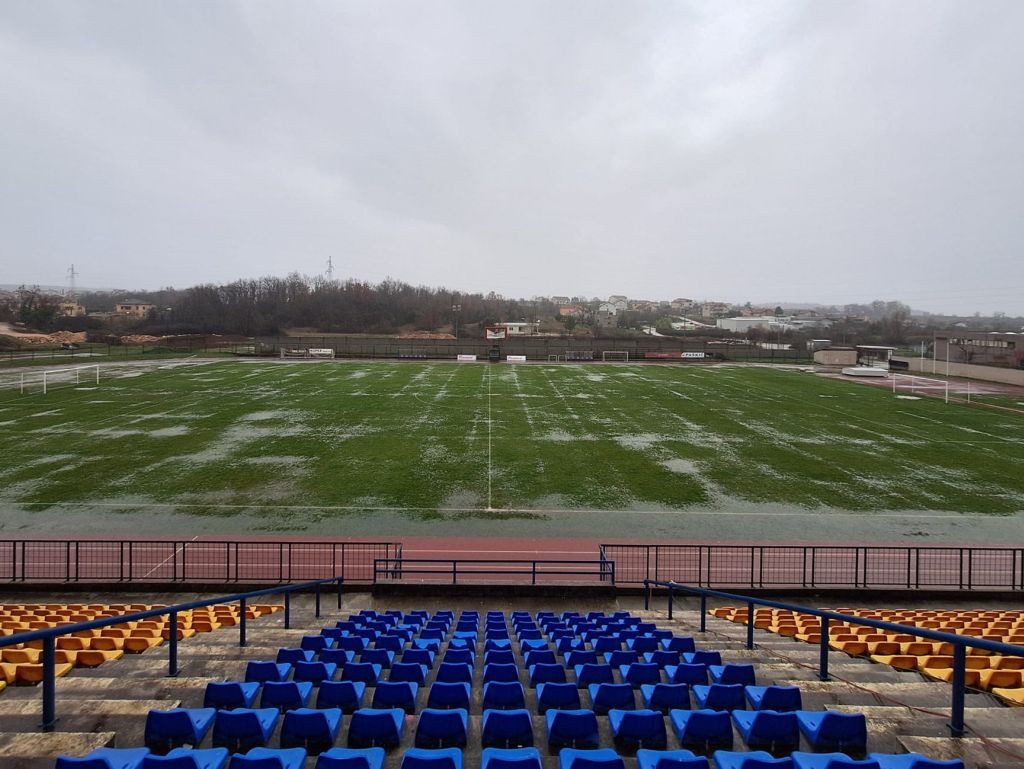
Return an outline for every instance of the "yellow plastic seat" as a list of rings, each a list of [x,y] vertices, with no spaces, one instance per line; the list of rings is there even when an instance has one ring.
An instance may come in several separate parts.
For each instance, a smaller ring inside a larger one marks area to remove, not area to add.
[[[873,661],[888,665],[896,669],[903,670],[918,670],[919,657],[913,655],[891,654],[873,654],[869,656]]]
[[[164,641],[163,637],[141,636],[132,636],[127,638],[123,639],[123,650],[129,653],[136,654],[144,652],[151,648],[162,645]]]
[[[41,651],[34,649],[17,649],[5,648],[0,651],[0,661],[12,663],[35,663],[39,662]]]
[[[920,668],[920,672],[934,679],[948,682],[952,682],[954,673],[953,669],[951,668]],[[972,687],[979,687],[981,670],[973,669],[969,669],[965,671],[965,686]]]
[[[118,650],[108,651],[92,650],[77,651],[76,666],[81,667],[94,668],[108,661],[120,659],[124,655],[124,651]]]
[[[21,685],[33,685],[37,684],[43,680],[43,665],[26,663],[16,665],[16,684]],[[68,674],[72,669],[72,664],[66,663],[59,663],[54,665],[54,672],[56,677],[62,677]]]
[[[1024,688],[997,688],[992,688],[992,693],[1005,700],[1007,700],[1016,705],[1024,705]]]
[[[120,637],[100,636],[91,639],[90,646],[90,650],[108,651],[123,650],[125,639]]]
[[[1024,671],[1020,670],[1002,669],[986,669],[979,672],[979,683],[982,689],[1005,688],[1019,688],[1024,686]]]

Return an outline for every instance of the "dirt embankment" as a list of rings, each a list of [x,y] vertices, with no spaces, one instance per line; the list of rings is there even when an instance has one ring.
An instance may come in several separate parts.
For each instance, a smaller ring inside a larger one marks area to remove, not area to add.
[[[86,341],[86,332],[79,332],[61,331],[48,334],[19,331],[7,323],[0,323],[0,334],[16,341],[20,344],[33,345],[31,344],[48,345],[70,343],[82,343]]]

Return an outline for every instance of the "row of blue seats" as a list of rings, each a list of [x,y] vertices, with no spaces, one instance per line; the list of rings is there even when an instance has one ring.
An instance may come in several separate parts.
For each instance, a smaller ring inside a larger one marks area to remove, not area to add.
[[[640,685],[639,690],[644,707],[665,712],[674,709],[691,709],[691,689],[698,708],[730,711],[744,708],[748,702],[753,710],[769,709],[792,712],[802,708],[801,691],[797,686],[764,686],[733,684],[694,685],[657,683]],[[314,685],[307,681],[273,681],[263,682],[211,681],[206,686],[203,707],[219,709],[252,708],[259,695],[261,708],[275,708],[281,711],[310,706]],[[316,708],[336,707],[350,713],[364,706],[366,684],[349,681],[323,681],[318,688]],[[592,708],[601,715],[612,709],[636,710],[636,690],[631,684],[602,683],[589,685],[585,691],[589,696]],[[400,707],[411,715],[416,710],[420,686],[411,682],[377,682],[369,704],[373,708]],[[541,683],[536,689],[536,708],[539,714],[551,709],[578,709],[582,707],[581,690],[574,683]],[[523,708],[527,706],[525,689],[519,681],[509,682],[491,682],[484,685],[481,710]],[[432,684],[427,690],[426,706],[433,709],[471,708],[471,686],[467,683],[441,683]]]
[[[677,709],[669,712],[669,721],[682,747],[704,753],[733,747],[733,723],[750,749],[764,749],[784,754],[798,748],[801,733],[816,750],[844,750],[864,754],[868,742],[864,714],[846,714],[829,711],[726,711]],[[145,726],[145,744],[153,753],[165,753],[177,747],[200,745],[212,726],[212,744],[237,751],[266,746],[283,714],[275,708],[220,710],[211,708],[177,709],[150,712]],[[284,712],[280,735],[281,747],[303,747],[315,754],[331,748],[337,739],[344,719],[341,710],[300,708]],[[610,709],[606,716],[618,749],[667,748],[667,732],[664,714],[654,709],[628,710]],[[398,747],[402,741],[407,715],[401,708],[361,708],[350,715],[348,747]],[[553,752],[563,747],[600,748],[598,713],[587,709],[546,711],[545,720],[548,749]],[[416,719],[414,743],[418,748],[465,747],[468,739],[468,712],[462,708],[439,710],[427,708]],[[483,711],[481,747],[522,747],[534,745],[533,713],[525,709]]]
[[[648,662],[627,662],[620,665],[592,662],[582,662],[569,667],[553,662],[535,662],[523,668],[514,662],[487,662],[482,669],[482,683],[519,681],[524,671],[531,688],[543,683],[566,683],[570,673],[581,688],[593,683],[613,683],[617,671],[621,682],[631,684],[638,689],[641,684],[666,683],[706,683],[709,677],[712,683],[756,684],[753,666],[748,664],[707,664],[704,660],[721,660],[718,652],[699,652],[682,654],[682,662],[675,652],[666,652],[670,657]],[[387,680],[393,682],[410,682],[425,685],[433,672],[433,681],[448,683],[473,683],[476,672],[472,661],[443,661],[434,669],[419,662],[401,662],[385,665],[367,661],[327,661],[321,652],[321,659],[313,659],[315,653],[296,649],[280,649],[275,662],[255,661],[247,668],[246,681],[286,680],[290,676],[295,680],[318,684],[323,681],[338,680],[360,681],[372,686],[382,680],[383,670],[388,669]],[[458,659],[450,650],[444,659]],[[287,667],[272,668],[270,664]]]
[[[964,769],[961,760],[937,761],[918,754],[869,754],[865,760],[856,760],[843,753],[808,753],[796,751],[785,757],[775,757],[764,751],[735,752],[719,750],[713,753],[716,769]],[[84,758],[60,757],[55,769],[223,769],[228,762],[229,751],[223,748],[197,749],[178,748],[165,756],[154,755],[145,748],[112,749],[100,747]],[[233,755],[228,769],[303,769],[307,757],[306,751],[300,748],[279,750],[256,748],[246,753]],[[315,769],[383,769],[385,754],[382,748],[356,749],[333,748],[318,755]],[[564,749],[559,752],[559,769],[625,769],[624,758],[611,749]],[[660,751],[641,749],[636,754],[638,769],[709,769],[708,759],[686,750]],[[463,769],[462,752],[456,748],[428,749],[410,748],[403,755],[399,769]],[[481,769],[543,769],[540,753],[534,748],[506,749],[487,748],[481,754]]]

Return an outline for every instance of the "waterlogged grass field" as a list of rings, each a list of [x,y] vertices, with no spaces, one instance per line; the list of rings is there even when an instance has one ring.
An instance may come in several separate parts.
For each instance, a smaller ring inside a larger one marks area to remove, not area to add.
[[[1024,417],[930,399],[895,398],[888,390],[821,377],[794,369],[728,366],[298,362],[231,362],[102,369],[100,384],[60,385],[46,394],[0,389],[0,511],[99,510],[130,513],[156,509],[195,516],[257,516],[269,530],[301,529],[303,517],[322,521],[389,511],[414,519],[459,515],[467,519],[543,517],[553,511],[642,513],[655,511],[722,510],[766,504],[801,510],[930,511],[1012,514],[1024,510]]]

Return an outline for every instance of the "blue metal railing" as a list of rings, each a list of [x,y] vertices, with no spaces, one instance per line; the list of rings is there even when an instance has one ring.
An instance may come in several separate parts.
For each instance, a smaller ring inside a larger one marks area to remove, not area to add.
[[[51,731],[56,723],[55,664],[56,638],[62,636],[155,617],[169,616],[168,651],[168,676],[173,677],[179,673],[177,648],[178,638],[178,613],[189,610],[213,605],[239,603],[239,647],[247,646],[246,604],[249,599],[267,595],[284,594],[284,627],[290,628],[291,594],[296,591],[313,589],[315,593],[315,616],[319,619],[321,611],[321,586],[336,583],[338,608],[341,609],[343,578],[338,577],[292,584],[287,584],[210,599],[201,600],[94,620],[23,632],[0,638],[0,648],[42,640],[42,730]]]
[[[413,559],[400,558],[379,558],[374,560],[373,579],[374,584],[416,575],[426,578],[443,579],[453,585],[459,583],[459,577],[468,575],[510,578],[529,576],[530,584],[537,585],[538,579],[570,577],[597,577],[600,581],[615,584],[615,562],[603,558],[595,560],[557,560],[535,559],[505,560],[483,559]],[[518,580],[508,579],[509,584],[517,584]]]
[[[748,612],[746,643],[748,649],[754,649],[755,606],[782,609],[818,617],[820,621],[819,664],[819,680],[828,680],[829,622],[833,620],[911,635],[953,645],[953,666],[951,720],[948,725],[953,737],[962,737],[965,733],[964,715],[967,647],[985,650],[1003,655],[1024,656],[1024,646],[1009,644],[918,627],[823,610],[671,582],[644,580],[645,598],[645,609],[649,609],[652,587],[663,587],[668,589],[668,618],[672,620],[675,591],[700,596],[700,632],[706,632],[707,597],[711,596],[746,605]]]

